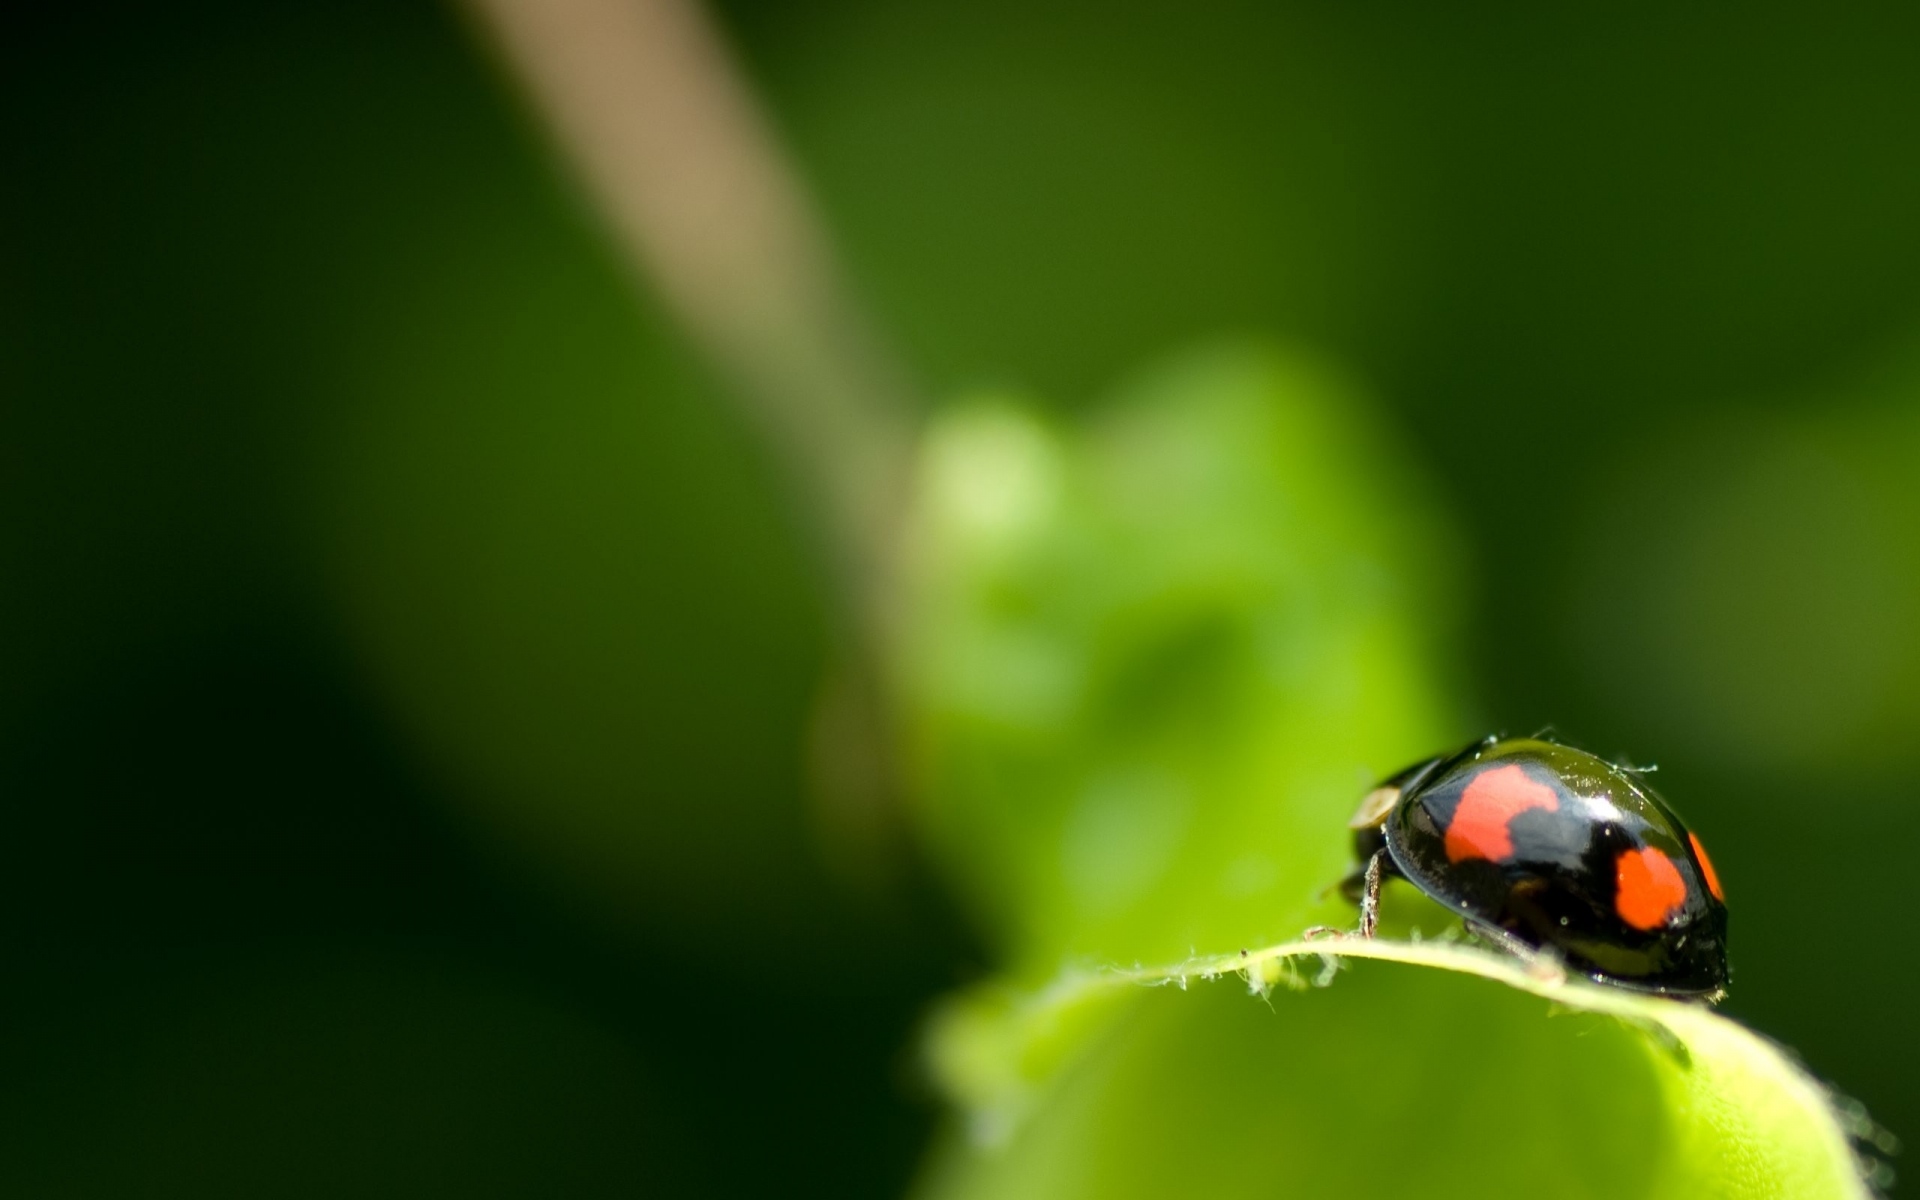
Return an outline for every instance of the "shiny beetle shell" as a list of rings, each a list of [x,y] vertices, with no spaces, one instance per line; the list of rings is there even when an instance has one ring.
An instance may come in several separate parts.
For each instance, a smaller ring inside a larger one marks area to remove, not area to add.
[[[1431,898],[1463,915],[1473,927],[1551,952],[1569,967],[1606,982],[1638,990],[1684,995],[1716,995],[1724,990],[1728,977],[1725,944],[1727,914],[1719,880],[1699,841],[1638,774],[1567,746],[1535,739],[1487,740],[1405,770],[1372,793],[1353,822],[1362,864],[1384,843],[1386,873],[1402,875]]]

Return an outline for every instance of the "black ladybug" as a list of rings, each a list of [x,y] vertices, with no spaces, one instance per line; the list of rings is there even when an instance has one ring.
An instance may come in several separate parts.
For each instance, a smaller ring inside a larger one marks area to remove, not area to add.
[[[1454,754],[1421,762],[1388,779],[1367,796],[1351,823],[1359,866],[1342,888],[1361,908],[1361,934],[1373,936],[1382,877],[1400,875],[1438,902],[1462,914],[1470,929],[1525,957],[1546,953],[1604,983],[1655,993],[1717,997],[1727,985],[1725,901],[1714,869],[1699,841],[1637,774],[1578,750],[1542,740],[1486,738]]]

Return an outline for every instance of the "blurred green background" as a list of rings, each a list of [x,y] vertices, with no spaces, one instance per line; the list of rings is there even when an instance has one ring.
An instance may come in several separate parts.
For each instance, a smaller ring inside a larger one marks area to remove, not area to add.
[[[851,871],[808,792],[800,747],[829,652],[827,602],[773,465],[610,243],[458,12],[434,5],[184,3],[15,13],[0,41],[8,158],[0,176],[0,904],[0,1188],[17,1195],[899,1195],[936,1119],[908,1053],[927,1003],[986,968],[987,955],[913,856]],[[1920,318],[1920,14],[1907,7],[1690,9],[1275,5],[730,3],[717,12],[816,195],[870,311],[931,396],[1012,385],[1077,412],[1155,359],[1229,335],[1275,336],[1338,361],[1379,399],[1412,468],[1461,534],[1434,566],[1469,594],[1455,666],[1465,726],[1526,732],[1550,723],[1578,745],[1662,767],[1658,782],[1710,845],[1733,904],[1733,1014],[1786,1043],[1898,1133],[1920,1134],[1904,859],[1920,828]]]

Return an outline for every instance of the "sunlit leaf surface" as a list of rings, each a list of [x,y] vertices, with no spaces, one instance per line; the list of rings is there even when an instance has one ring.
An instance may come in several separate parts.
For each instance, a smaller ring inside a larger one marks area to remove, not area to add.
[[[932,1044],[938,1073],[970,1117],[929,1178],[928,1194],[940,1197],[1166,1196],[1203,1183],[1209,1196],[1331,1195],[1784,1198],[1862,1197],[1867,1193],[1826,1092],[1765,1039],[1697,1004],[1648,997],[1542,972],[1467,946],[1341,939],[1293,943],[1156,969],[1079,972],[1031,995],[982,990],[946,1010]]]

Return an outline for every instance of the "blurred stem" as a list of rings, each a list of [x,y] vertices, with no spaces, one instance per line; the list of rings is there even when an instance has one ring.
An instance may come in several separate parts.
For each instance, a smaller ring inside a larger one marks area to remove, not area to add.
[[[733,394],[805,495],[848,611],[871,639],[886,610],[893,524],[904,488],[915,408],[850,300],[819,222],[746,85],[704,12],[689,0],[466,0],[483,19],[629,254],[727,381]]]

